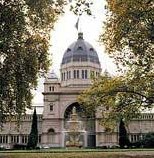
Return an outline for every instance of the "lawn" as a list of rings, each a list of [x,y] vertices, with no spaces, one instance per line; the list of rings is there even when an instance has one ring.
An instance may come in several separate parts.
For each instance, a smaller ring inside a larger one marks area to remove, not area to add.
[[[0,158],[154,158],[154,150],[122,150],[113,150],[115,151],[109,150],[95,151],[93,150],[92,152],[84,150],[83,151],[75,150],[69,151],[71,150],[59,150],[59,153],[58,150],[54,151],[55,150],[47,150],[45,151],[37,151],[39,152],[33,151],[29,152],[21,151],[10,151],[0,152]]]

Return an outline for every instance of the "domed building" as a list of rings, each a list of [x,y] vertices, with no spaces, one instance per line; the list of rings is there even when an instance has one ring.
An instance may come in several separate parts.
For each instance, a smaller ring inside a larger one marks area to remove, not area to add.
[[[43,91],[44,99],[44,107],[43,116],[42,129],[42,133],[44,133],[42,137],[42,144],[46,144],[48,142],[48,146],[59,146],[66,147],[67,132],[66,134],[67,127],[66,126],[71,114],[73,107],[76,107],[77,112],[80,118],[79,120],[84,124],[84,128],[85,132],[82,133],[82,137],[83,147],[95,147],[96,145],[95,122],[95,118],[88,118],[83,115],[83,110],[77,102],[77,97],[83,90],[91,85],[91,76],[93,75],[97,77],[101,72],[101,67],[99,59],[96,51],[91,44],[90,44],[83,39],[83,33],[78,33],[78,39],[67,48],[64,54],[62,59],[60,71],[61,75],[61,82],[53,73],[49,74],[44,83],[44,93]],[[54,133],[54,141],[52,136],[50,136],[50,130],[54,131],[52,134]]]
[[[86,147],[92,148],[97,147],[118,145],[118,127],[116,127],[112,133],[107,132],[99,123],[101,116],[99,113],[91,116],[85,116],[84,109],[77,103],[77,98],[80,93],[91,85],[91,76],[99,76],[101,72],[101,65],[99,60],[98,55],[95,49],[92,45],[85,41],[83,37],[83,33],[79,32],[78,35],[78,39],[68,47],[64,53],[61,64],[60,71],[60,80],[54,72],[49,73],[44,82],[44,89],[43,93],[44,99],[44,105],[36,107],[38,119],[38,130],[39,136],[38,145],[44,148],[55,147],[65,147],[69,146]],[[3,128],[0,132],[0,146],[6,147],[11,147],[15,144],[27,144],[28,138],[31,128],[32,118],[32,114],[27,113],[22,119],[19,129],[16,128],[16,120],[8,121],[4,124]],[[128,127],[129,137],[131,142],[135,142],[144,137],[145,134],[149,132],[154,132],[154,113],[144,113],[139,119],[135,119],[130,122],[127,127]],[[39,108],[43,109],[43,113],[39,113]]]

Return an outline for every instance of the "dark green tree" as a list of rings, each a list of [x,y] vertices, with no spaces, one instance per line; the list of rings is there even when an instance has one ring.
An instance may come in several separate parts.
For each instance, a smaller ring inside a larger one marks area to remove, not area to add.
[[[127,131],[125,127],[125,125],[122,119],[121,118],[119,125],[119,142],[120,148],[124,148],[125,146],[129,147],[130,146],[130,142],[128,136]]]
[[[27,146],[27,149],[35,149],[37,147],[38,139],[38,131],[37,122],[37,118],[36,109],[34,109],[33,118],[32,122],[31,131],[29,135]]]

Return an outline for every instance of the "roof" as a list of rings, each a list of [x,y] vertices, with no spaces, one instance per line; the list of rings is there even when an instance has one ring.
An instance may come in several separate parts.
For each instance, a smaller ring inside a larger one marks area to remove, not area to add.
[[[72,62],[72,61],[77,62],[79,61],[82,62],[88,61],[94,63],[100,64],[98,56],[96,51],[91,44],[90,44],[83,39],[83,33],[79,33],[78,35],[78,39],[68,47],[63,56],[62,63],[62,65],[65,64]]]
[[[46,79],[45,77],[45,81],[56,81],[57,82],[58,81],[58,77],[57,76],[54,72],[53,70],[52,72],[50,72],[48,73]]]

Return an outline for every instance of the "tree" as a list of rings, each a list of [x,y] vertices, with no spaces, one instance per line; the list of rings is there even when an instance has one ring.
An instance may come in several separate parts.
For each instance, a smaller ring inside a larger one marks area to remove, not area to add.
[[[107,0],[107,11],[108,9],[107,21],[105,25],[105,31],[101,38],[104,43],[106,47],[107,52],[113,57],[118,65],[126,66],[126,73],[124,74],[125,86],[123,86],[121,96],[123,99],[126,95],[125,100],[130,97],[131,102],[134,102],[137,108],[151,108],[154,104],[154,44],[154,1],[150,0],[135,0],[137,1],[129,0],[128,1],[122,0],[110,0],[112,1]]]
[[[154,52],[153,43],[154,45],[154,1],[152,0],[135,0],[137,1],[129,0],[128,1],[122,0],[107,0],[107,19],[105,23],[105,30],[103,34],[101,35],[100,40],[105,44],[107,52],[114,58],[115,58],[117,64],[123,64],[123,66],[127,66],[131,64],[139,66],[142,70],[143,68],[145,72],[149,72],[153,70]]]
[[[124,148],[125,146],[129,147],[130,143],[128,136],[127,131],[125,127],[125,125],[122,119],[120,119],[119,128],[119,142],[120,148]]]
[[[104,44],[106,48],[106,52],[113,58],[118,66],[120,71],[125,70],[120,76],[114,76],[110,77],[102,76],[98,79],[94,79],[93,84],[89,89],[83,92],[79,98],[79,102],[88,110],[92,110],[99,111],[102,115],[102,123],[107,126],[116,125],[116,122],[121,118],[128,120],[139,115],[143,109],[152,108],[154,104],[154,30],[154,2],[151,0],[135,0],[137,1],[131,0],[126,1],[124,0],[107,0],[107,6],[106,4],[107,14],[107,19],[104,26],[104,33],[100,37],[100,41]]]
[[[33,117],[32,122],[31,131],[28,139],[27,148],[30,149],[35,149],[37,147],[38,139],[38,131],[37,122],[37,118],[36,109],[34,109]]]
[[[4,122],[7,116],[17,115],[18,122],[26,109],[31,107],[31,101],[33,96],[31,91],[36,88],[37,84],[37,80],[39,76],[47,72],[50,63],[49,58],[49,53],[48,51],[49,47],[50,31],[54,28],[54,24],[58,17],[63,11],[63,9],[65,2],[64,0],[58,0],[54,1],[46,0],[2,0],[0,3],[0,24],[1,22],[0,31],[0,94],[0,122]]]
[[[126,73],[124,76],[126,79],[128,89],[133,89],[132,92],[140,94],[142,100],[146,100],[146,105],[150,103],[150,105],[154,103],[154,96],[153,98],[154,90],[154,60],[154,2],[151,0],[144,0],[146,1],[138,0],[135,1],[131,0],[126,1],[124,0],[107,0],[107,5],[106,7],[108,12],[107,16],[107,20],[105,24],[105,32],[101,35],[100,40],[105,44],[107,52],[111,55],[111,57],[115,59],[115,61],[119,67],[126,66]]]
[[[139,117],[140,115],[141,109],[143,104],[145,104],[143,100],[142,102],[141,96],[136,93],[131,93],[134,91],[128,87],[127,82],[125,82],[125,78],[117,76],[112,77],[105,74],[106,75],[103,75],[98,78],[93,79],[93,81],[91,87],[82,92],[80,96],[78,98],[79,104],[81,104],[88,114],[93,112],[97,114],[101,115],[101,124],[108,128],[109,128],[113,129],[117,124],[121,118],[124,118],[126,122],[135,117]]]

